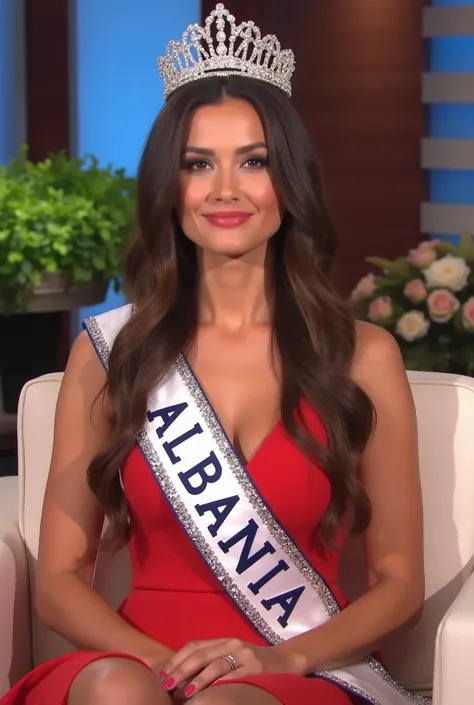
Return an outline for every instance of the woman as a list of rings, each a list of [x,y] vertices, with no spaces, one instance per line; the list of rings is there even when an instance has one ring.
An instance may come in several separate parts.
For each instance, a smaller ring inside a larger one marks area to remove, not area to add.
[[[423,603],[422,524],[413,402],[396,343],[382,329],[355,321],[327,278],[337,244],[321,195],[320,181],[308,137],[288,97],[293,57],[270,40],[275,64],[263,65],[251,76],[250,25],[239,26],[220,4],[209,19],[221,50],[173,65],[175,46],[161,63],[168,101],[152,129],[143,154],[138,177],[137,234],[126,260],[126,279],[133,304],[89,320],[72,349],[58,400],[53,456],[44,505],[36,586],[36,607],[40,618],[82,650],[37,667],[6,695],[1,705],[166,705],[170,703],[272,705],[375,703],[386,705],[429,702],[401,689],[369,654],[381,639],[414,617]],[[90,587],[104,514],[110,518],[116,545],[129,541],[134,574],[132,591],[117,614]],[[348,606],[336,582],[340,549],[350,529],[365,533],[370,588],[364,596]],[[184,39],[195,47],[213,40],[195,26]],[[228,27],[244,39],[238,63],[238,41],[230,47]]]

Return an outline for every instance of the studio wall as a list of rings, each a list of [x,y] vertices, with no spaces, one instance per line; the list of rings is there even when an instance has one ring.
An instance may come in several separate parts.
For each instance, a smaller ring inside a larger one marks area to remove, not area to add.
[[[157,67],[157,56],[165,51],[168,39],[181,36],[184,27],[199,20],[199,0],[183,0],[167,3],[155,0],[137,0],[119,3],[115,0],[69,0],[69,27],[70,47],[69,51],[70,103],[70,147],[73,154],[79,156],[94,154],[104,166],[110,163],[117,167],[124,167],[130,175],[135,174],[142,148],[151,125],[163,103],[163,88]],[[111,287],[104,304],[80,310],[78,318],[94,315],[124,303],[123,296],[115,294]],[[77,320],[73,325],[73,333],[78,327]]]
[[[227,0],[226,5],[241,19],[254,19],[264,31],[277,33],[283,45],[295,48],[297,63],[294,85],[294,101],[312,136],[321,161],[328,201],[340,236],[340,248],[334,275],[341,292],[348,293],[359,276],[367,270],[363,258],[370,253],[394,257],[420,241],[420,203],[428,200],[428,173],[421,168],[420,143],[428,133],[427,111],[421,100],[421,77],[427,66],[422,27],[423,0],[332,0],[328,2],[292,1],[290,9],[287,0]],[[186,25],[208,14],[215,0],[183,0],[176,4],[148,0],[126,3],[84,1],[42,0],[41,11],[37,3],[28,3],[28,139],[33,157],[40,158],[48,152],[67,147],[76,155],[93,150],[101,159],[133,170],[149,124],[160,105],[161,85],[155,67],[156,54],[163,49],[167,39],[179,36]],[[109,299],[106,306],[114,305],[115,299]]]
[[[423,79],[423,99],[429,110],[429,122],[427,136],[422,145],[422,164],[427,171],[429,182],[429,196],[422,208],[422,229],[427,236],[457,240],[462,231],[474,232],[474,0],[432,0],[431,7],[425,9],[423,31],[425,37],[429,43],[429,68]]]
[[[26,139],[25,128],[25,51],[24,12],[24,0],[0,0],[0,164],[6,164],[15,156]]]
[[[426,67],[425,46],[421,38],[423,0],[333,0],[329,2],[245,0],[227,0],[226,5],[236,16],[238,21],[254,20],[264,33],[275,33],[284,47],[291,47],[295,51],[297,68],[294,79],[294,101],[312,137],[321,162],[328,202],[340,237],[340,248],[334,271],[335,280],[341,292],[347,294],[360,276],[367,270],[364,260],[365,255],[395,256],[416,245],[420,238],[420,204],[427,196],[427,177],[420,166],[420,141],[426,133],[426,113],[421,101],[421,76]],[[202,16],[206,16],[215,5],[214,0],[202,0]]]

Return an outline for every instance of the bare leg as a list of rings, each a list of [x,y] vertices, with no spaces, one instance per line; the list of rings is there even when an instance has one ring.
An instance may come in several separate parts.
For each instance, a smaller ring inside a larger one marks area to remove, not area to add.
[[[171,705],[172,701],[166,692],[157,676],[139,663],[125,658],[105,658],[93,662],[84,668],[77,676],[72,683],[67,701],[67,705]]]
[[[262,689],[252,685],[242,684],[230,684],[228,685],[220,685],[200,692],[188,701],[193,705],[281,705],[281,701],[274,696]]]
[[[281,700],[276,696],[255,685],[248,683],[228,683],[209,688],[199,693],[189,700],[190,705],[282,705],[286,702],[291,701],[291,703],[297,702],[301,705],[307,705],[310,701],[312,705],[349,705],[350,703],[362,705],[362,701],[340,689],[328,682],[322,680],[319,692],[310,696],[311,700],[308,700],[308,690],[303,700],[295,698],[295,693],[287,690],[287,695],[282,695],[285,699]],[[276,678],[280,674],[274,674]]]

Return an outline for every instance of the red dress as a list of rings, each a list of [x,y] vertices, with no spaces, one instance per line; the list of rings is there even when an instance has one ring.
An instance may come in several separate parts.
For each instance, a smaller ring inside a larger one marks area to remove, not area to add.
[[[122,470],[124,489],[131,507],[133,532],[130,547],[133,571],[132,591],[120,609],[122,617],[148,635],[176,650],[192,640],[234,637],[260,645],[266,644],[225,592],[185,533],[163,495],[140,450],[135,448]],[[309,464],[284,431],[282,423],[278,422],[248,464],[247,469],[257,488],[274,514],[307,558],[323,577],[342,606],[346,603],[337,585],[339,554],[338,550],[326,550],[315,541],[314,530],[327,508],[330,498],[330,485],[320,468]],[[68,690],[75,676],[90,662],[112,654],[93,652],[76,652],[42,664],[25,677],[0,701],[0,705],[66,705]],[[334,684],[321,679],[285,674],[262,674],[238,681],[257,686],[270,693],[283,705],[348,705],[359,701]],[[315,414],[304,404],[303,410],[312,432],[323,441],[325,436],[322,426]],[[337,542],[343,542],[342,529]]]

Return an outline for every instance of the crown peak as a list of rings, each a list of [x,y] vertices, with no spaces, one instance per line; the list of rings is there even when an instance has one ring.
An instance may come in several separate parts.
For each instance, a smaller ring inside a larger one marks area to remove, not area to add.
[[[291,97],[291,80],[295,66],[294,55],[291,50],[281,50],[280,43],[275,35],[261,36],[260,30],[253,21],[243,22],[237,26],[234,15],[230,14],[223,3],[218,3],[215,8],[205,20],[204,27],[197,24],[190,25],[183,33],[181,42],[172,39],[167,45],[166,54],[158,59],[159,70],[165,86],[165,101],[179,87],[192,81],[213,76],[240,75],[258,79],[270,83]],[[217,30],[213,34],[214,24]]]

